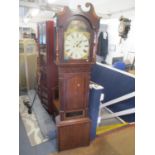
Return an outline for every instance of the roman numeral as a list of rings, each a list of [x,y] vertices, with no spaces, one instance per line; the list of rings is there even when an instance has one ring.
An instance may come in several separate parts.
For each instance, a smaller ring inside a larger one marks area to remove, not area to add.
[[[65,46],[69,46],[69,44],[65,44]]]
[[[70,49],[67,49],[66,52],[70,52]]]

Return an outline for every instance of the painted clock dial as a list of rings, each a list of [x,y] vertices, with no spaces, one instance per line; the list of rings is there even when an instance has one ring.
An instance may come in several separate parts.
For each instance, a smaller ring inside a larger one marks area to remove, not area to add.
[[[87,31],[85,23],[79,20],[73,20],[70,24],[67,30],[64,34],[64,59],[67,60],[76,60],[83,59],[87,60],[89,58],[90,44],[90,33]]]

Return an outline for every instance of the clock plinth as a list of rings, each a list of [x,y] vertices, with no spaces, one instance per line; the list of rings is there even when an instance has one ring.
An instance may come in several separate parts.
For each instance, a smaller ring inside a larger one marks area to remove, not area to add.
[[[57,125],[58,129],[58,145],[59,151],[67,150],[68,149],[72,149],[78,147],[85,146],[89,145],[90,141],[90,132],[91,122],[89,118],[82,118],[73,120],[62,121]]]
[[[93,5],[90,3],[86,3],[86,7],[88,7],[91,9],[85,13],[81,8],[81,6],[78,6],[78,10],[74,12],[67,7],[65,7],[63,11],[57,14],[57,32],[56,37],[57,42],[56,49],[56,63],[58,67],[59,79],[59,89],[60,111],[60,121],[57,125],[58,129],[58,147],[59,151],[89,145],[90,141],[90,135],[91,121],[88,117],[88,107],[89,89],[90,75],[91,65],[94,63],[97,44],[97,36],[99,27],[99,23],[100,19],[95,13]]]

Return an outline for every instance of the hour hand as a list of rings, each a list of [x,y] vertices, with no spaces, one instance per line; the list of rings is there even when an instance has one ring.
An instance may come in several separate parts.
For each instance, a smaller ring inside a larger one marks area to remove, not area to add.
[[[80,40],[76,46],[77,47],[81,44],[82,40],[81,41]]]

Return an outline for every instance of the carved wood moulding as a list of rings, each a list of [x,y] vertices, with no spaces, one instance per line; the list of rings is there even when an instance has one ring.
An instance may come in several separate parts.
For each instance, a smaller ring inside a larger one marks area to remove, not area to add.
[[[64,10],[56,14],[58,15],[55,16],[59,16],[59,17],[57,21],[58,26],[60,27],[64,24],[64,20],[70,16],[70,17],[75,16],[82,16],[88,19],[92,25],[92,28],[95,30],[99,28],[99,21],[101,17],[97,16],[96,12],[95,11],[94,7],[91,3],[87,3],[86,2],[85,7],[90,8],[88,11],[83,11],[81,5],[79,5],[77,6],[77,10],[73,12],[68,6],[66,6],[62,9]]]

